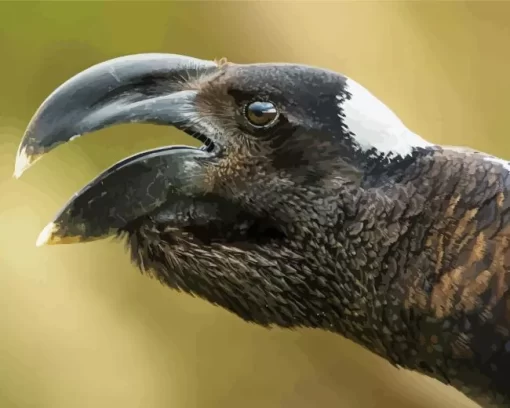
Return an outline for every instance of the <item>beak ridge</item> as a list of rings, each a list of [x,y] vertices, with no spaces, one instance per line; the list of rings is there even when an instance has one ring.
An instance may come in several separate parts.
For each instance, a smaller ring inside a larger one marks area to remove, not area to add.
[[[18,178],[32,165],[44,155],[59,145],[82,135],[121,123],[148,123],[174,126],[182,129],[195,122],[193,101],[197,91],[186,90],[185,83],[191,79],[214,71],[219,67],[215,62],[196,59],[191,57],[169,54],[137,54],[112,59],[93,66],[69,79],[54,91],[42,104],[32,118],[19,146],[15,164],[14,177]]]

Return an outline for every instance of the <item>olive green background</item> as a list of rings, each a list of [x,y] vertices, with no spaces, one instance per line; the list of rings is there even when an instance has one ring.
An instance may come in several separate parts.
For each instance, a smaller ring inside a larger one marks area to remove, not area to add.
[[[510,3],[506,2],[254,2],[180,2],[176,3],[124,2],[36,2],[0,2],[0,408],[95,408],[344,407],[349,408],[390,407],[475,407],[458,393],[422,376],[401,371],[336,335],[307,330],[296,332],[260,329],[198,299],[171,291],[141,275],[130,264],[121,244],[106,242],[67,246],[35,248],[36,235],[74,192],[107,166],[132,153],[165,144],[190,142],[188,137],[170,129],[141,125],[119,126],[80,139],[52,152],[16,181],[11,178],[16,150],[27,122],[43,99],[58,85],[82,69],[111,57],[140,52],[171,52],[206,58],[226,57],[235,62],[284,61],[317,65],[343,72],[358,80],[386,102],[413,130],[434,142],[469,145],[510,159],[508,111],[510,87]]]

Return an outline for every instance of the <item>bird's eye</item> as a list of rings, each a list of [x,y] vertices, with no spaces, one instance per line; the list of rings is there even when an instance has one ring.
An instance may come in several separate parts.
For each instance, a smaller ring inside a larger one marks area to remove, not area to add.
[[[245,114],[247,119],[251,125],[258,127],[266,127],[273,123],[277,118],[279,114],[274,104],[270,102],[257,101],[251,103],[246,106]]]

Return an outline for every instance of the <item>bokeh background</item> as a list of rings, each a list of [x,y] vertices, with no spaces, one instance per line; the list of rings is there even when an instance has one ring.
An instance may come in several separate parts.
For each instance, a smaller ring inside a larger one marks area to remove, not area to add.
[[[188,137],[166,128],[143,125],[120,126],[82,138],[51,153],[17,181],[11,178],[16,149],[28,120],[45,97],[64,80],[92,64],[124,54],[144,52],[172,52],[207,58],[227,57],[234,62],[284,61],[318,65],[344,72],[368,87],[397,112],[410,128],[434,142],[469,145],[510,159],[508,111],[510,88],[510,2],[212,2],[17,2],[0,2],[0,408],[123,408],[310,407],[380,408],[476,407],[460,394],[427,378],[401,371],[338,336],[307,330],[294,332],[260,329],[200,300],[165,289],[156,282],[140,275],[130,264],[121,244],[106,242],[69,246],[35,248],[34,243],[39,232],[73,193],[105,167],[134,152],[170,143],[190,143]]]

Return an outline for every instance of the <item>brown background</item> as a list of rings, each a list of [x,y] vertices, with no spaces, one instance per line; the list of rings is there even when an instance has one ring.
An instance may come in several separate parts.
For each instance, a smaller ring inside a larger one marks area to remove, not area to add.
[[[188,138],[170,129],[140,125],[124,126],[102,131],[57,149],[17,181],[10,179],[16,149],[27,121],[44,98],[63,81],[84,68],[111,57],[138,52],[173,52],[205,58],[226,57],[235,62],[284,61],[318,65],[344,72],[368,87],[397,112],[410,128],[434,142],[469,145],[510,159],[508,112],[510,88],[510,2],[431,3],[403,2],[225,2],[190,3],[92,2],[0,2],[0,407],[102,408],[331,407],[361,408],[376,407],[424,408],[437,406],[466,408],[475,406],[457,393],[423,377],[400,371],[338,336],[310,331],[265,330],[245,323],[231,315],[200,300],[171,291],[142,276],[131,266],[120,244],[105,242],[74,246],[34,248],[35,237],[70,195],[105,167],[133,152],[165,144],[189,142]]]

